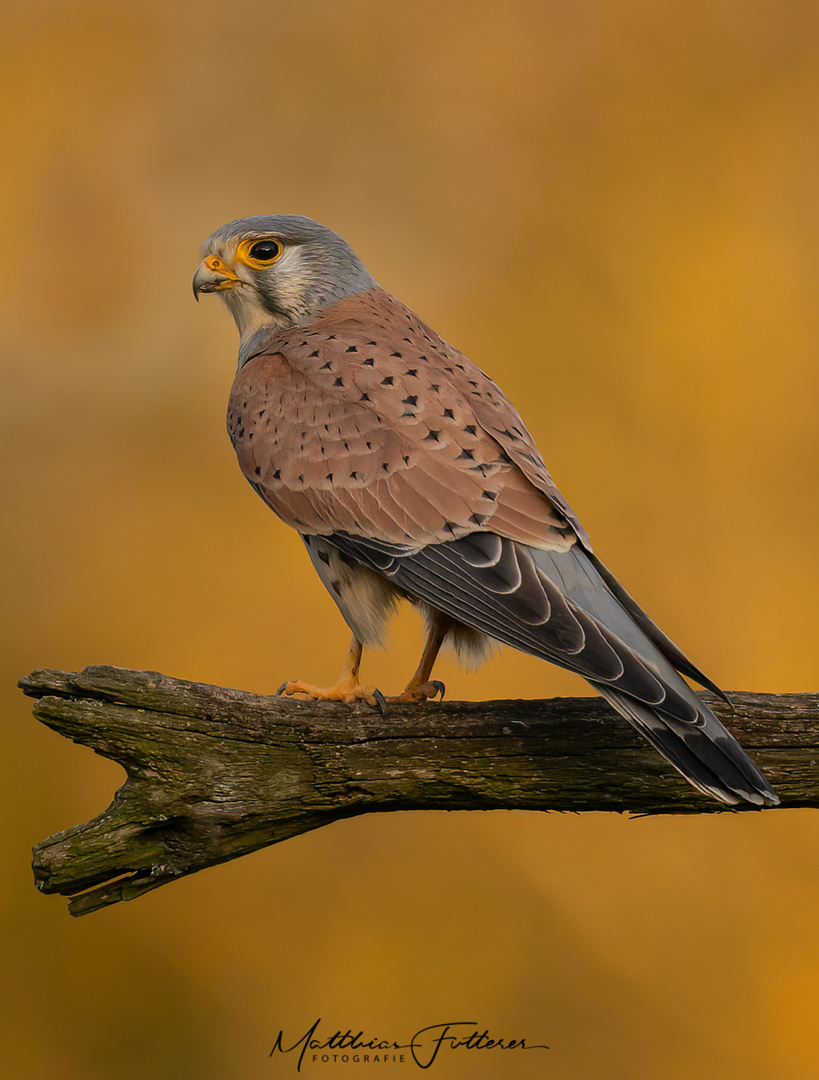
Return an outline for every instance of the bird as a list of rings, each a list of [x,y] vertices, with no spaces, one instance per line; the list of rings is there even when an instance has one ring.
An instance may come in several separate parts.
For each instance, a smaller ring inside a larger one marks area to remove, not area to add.
[[[584,528],[552,479],[532,437],[517,411],[493,380],[378,283],[346,241],[332,229],[302,215],[277,214],[246,217],[221,226],[205,239],[193,283],[194,296],[217,292],[234,318],[240,337],[237,369],[228,404],[227,427],[243,474],[268,507],[299,533],[317,573],[353,634],[339,682],[325,689],[294,679],[281,685],[280,694],[323,700],[385,704],[383,694],[359,680],[363,649],[380,645],[397,602],[408,599],[424,617],[427,633],[420,662],[402,694],[388,700],[427,701],[445,690],[432,676],[435,659],[446,641],[466,663],[478,664],[496,643],[516,648],[581,675],[697,790],[728,805],[775,806],[779,800],[768,782],[684,676],[729,700],[648,617],[596,555]]]

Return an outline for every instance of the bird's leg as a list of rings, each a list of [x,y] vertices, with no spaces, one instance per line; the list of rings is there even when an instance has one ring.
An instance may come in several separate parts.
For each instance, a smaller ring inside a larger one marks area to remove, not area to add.
[[[321,688],[296,680],[285,681],[276,691],[277,695],[290,696],[301,694],[312,700],[325,701],[341,701],[347,703],[364,701],[383,710],[384,698],[380,691],[371,687],[365,687],[359,681],[359,672],[363,649],[362,643],[353,635],[345,665],[336,684],[328,688]]]
[[[434,619],[430,626],[419,665],[403,693],[386,700],[391,702],[422,701],[435,698],[438,693],[443,700],[445,690],[443,682],[436,680],[429,681],[434,664],[447,633],[447,624],[442,620]]]

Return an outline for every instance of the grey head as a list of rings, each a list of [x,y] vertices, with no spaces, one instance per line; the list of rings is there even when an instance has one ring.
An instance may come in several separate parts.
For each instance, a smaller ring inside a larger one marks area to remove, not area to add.
[[[244,355],[252,340],[257,342],[271,332],[306,323],[325,308],[344,298],[359,294],[375,285],[373,278],[344,239],[332,230],[306,217],[294,215],[260,215],[234,221],[219,228],[206,239],[202,247],[203,260],[193,280],[194,294],[218,292],[233,315],[239,331]]]

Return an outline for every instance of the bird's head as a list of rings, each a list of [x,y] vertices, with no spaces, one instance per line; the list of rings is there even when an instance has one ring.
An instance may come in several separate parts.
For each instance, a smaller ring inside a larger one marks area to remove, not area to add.
[[[325,308],[343,298],[356,295],[375,285],[373,279],[351,248],[336,232],[306,217],[291,215],[271,215],[245,218],[220,227],[207,238],[202,247],[203,260],[193,279],[194,294],[218,292],[234,316],[243,345],[262,331],[279,330],[306,322]]]

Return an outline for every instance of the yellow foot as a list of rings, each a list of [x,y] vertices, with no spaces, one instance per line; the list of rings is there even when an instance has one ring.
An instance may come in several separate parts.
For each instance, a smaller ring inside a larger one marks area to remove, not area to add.
[[[434,699],[439,694],[442,701],[445,694],[445,684],[439,680],[432,680],[416,686],[410,684],[401,695],[386,698],[386,701],[391,703],[419,701],[425,701]]]
[[[337,701],[349,704],[364,702],[378,708],[383,714],[386,709],[385,699],[380,690],[372,687],[367,687],[351,680],[344,680],[329,688],[321,688],[296,680],[292,680],[283,682],[276,692],[276,696],[292,696],[300,694],[311,700],[320,701]]]

